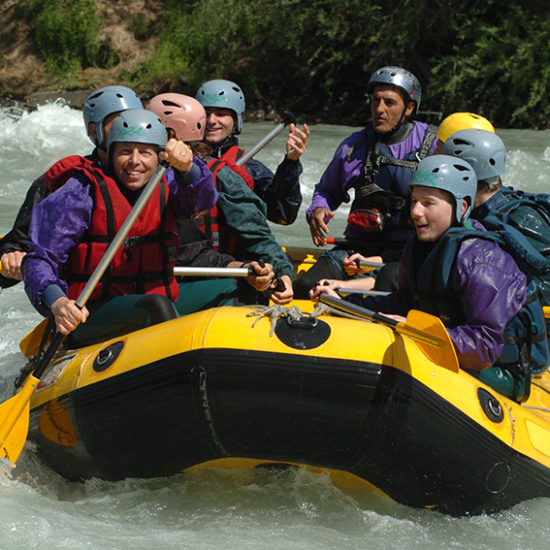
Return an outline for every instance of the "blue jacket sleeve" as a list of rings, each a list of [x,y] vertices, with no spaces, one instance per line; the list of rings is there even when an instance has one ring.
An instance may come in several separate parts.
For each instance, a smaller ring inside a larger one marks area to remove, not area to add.
[[[259,160],[251,159],[246,163],[245,168],[254,180],[254,191],[265,203],[267,207],[267,217],[270,222],[285,225],[292,224],[296,219],[302,200],[299,178],[302,172],[302,162],[290,160],[285,156],[283,160],[278,167],[275,175],[263,164]]]

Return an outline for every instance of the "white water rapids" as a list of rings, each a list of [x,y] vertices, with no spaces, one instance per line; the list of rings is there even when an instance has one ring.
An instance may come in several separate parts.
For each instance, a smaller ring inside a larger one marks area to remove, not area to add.
[[[226,473],[213,471],[149,480],[133,479],[114,483],[96,479],[83,483],[68,482],[43,465],[27,444],[12,479],[0,478],[0,550],[36,548],[40,550],[79,549],[254,549],[308,550],[327,549],[461,549],[538,550],[548,547],[550,536],[550,498],[525,502],[501,513],[468,518],[453,518],[425,510],[417,510],[394,503],[374,493],[349,494],[334,486],[326,475],[303,471]],[[60,104],[51,104],[17,117],[0,109],[0,235],[8,231],[31,182],[58,159],[69,154],[88,154],[92,148],[83,128],[81,113]],[[18,348],[20,339],[41,319],[28,302],[21,284],[0,293],[0,397],[10,394],[12,381],[25,361]],[[550,169],[550,132],[499,130],[508,150],[506,182],[522,189],[547,192]],[[312,125],[308,150],[303,158],[304,172],[301,180],[306,210],[314,187],[340,141],[354,129],[347,126]],[[312,246],[303,214],[293,226],[273,228],[281,244]],[[284,133],[256,156],[274,170],[283,157]],[[273,128],[269,123],[244,126],[242,145],[250,147]],[[341,236],[346,210],[343,206],[331,224],[332,236]]]

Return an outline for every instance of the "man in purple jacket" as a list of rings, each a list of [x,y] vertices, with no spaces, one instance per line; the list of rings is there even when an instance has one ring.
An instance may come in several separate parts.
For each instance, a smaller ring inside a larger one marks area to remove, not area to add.
[[[84,126],[88,136],[94,145],[94,150],[84,158],[95,162],[99,166],[106,166],[107,157],[106,150],[107,139],[110,127],[120,112],[127,109],[142,108],[142,102],[134,91],[124,86],[116,85],[110,85],[96,90],[89,95],[84,104],[83,109]],[[33,208],[47,195],[46,180],[49,172],[57,166],[55,165],[46,172],[34,180],[16,217],[13,227],[0,241],[0,261],[2,265],[2,273],[0,277],[0,287],[5,288],[17,284],[22,278],[20,266],[22,259],[27,251],[31,249],[31,245],[28,235],[29,225]]]
[[[217,199],[211,171],[195,157],[188,145],[174,139],[167,140],[167,133],[158,116],[144,109],[125,110],[113,123],[108,138],[108,168],[104,173],[92,164],[84,164],[56,190],[34,207],[30,225],[30,237],[34,248],[23,258],[22,267],[26,292],[36,309],[45,316],[54,317],[58,332],[71,337],[66,340],[70,346],[80,346],[150,325],[163,319],[153,319],[160,308],[170,317],[178,315],[172,304],[178,299],[179,289],[173,273],[179,242],[176,232],[176,219],[190,218],[211,209]],[[87,307],[79,309],[74,302],[103,256],[108,245],[124,222],[159,163],[159,159],[167,161],[171,166],[147,203],[89,299]]]
[[[306,213],[313,241],[316,246],[325,246],[328,232],[328,223],[339,206],[350,201],[349,191],[354,188],[354,196],[344,235],[351,243],[338,246],[321,257],[315,266],[295,282],[295,298],[307,298],[309,291],[320,278],[348,279],[342,261],[350,249],[359,251],[373,261],[394,262],[399,260],[404,243],[413,234],[409,221],[409,195],[408,184],[419,159],[425,157],[434,147],[435,129],[412,119],[418,110],[421,98],[420,84],[413,74],[399,67],[382,67],[371,76],[367,88],[371,98],[370,108],[372,120],[365,129],[352,134],[341,143],[315,189],[311,205]],[[389,283],[395,277],[388,266],[386,273]]]

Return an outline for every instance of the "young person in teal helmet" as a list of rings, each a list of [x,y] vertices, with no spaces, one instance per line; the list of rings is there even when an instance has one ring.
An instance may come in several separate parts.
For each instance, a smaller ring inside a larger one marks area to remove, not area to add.
[[[302,169],[300,158],[306,149],[309,129],[306,123],[301,130],[294,124],[290,124],[286,145],[286,154],[274,174],[260,161],[252,159],[246,162],[245,168],[248,175],[247,184],[266,203],[268,220],[274,223],[288,225],[295,221],[302,201],[299,179]],[[239,146],[238,136],[242,131],[245,109],[245,99],[243,90],[234,82],[226,80],[211,80],[204,83],[196,93],[196,98],[204,107],[207,115],[206,130],[204,139],[212,148],[212,157],[234,162],[245,152]]]
[[[210,209],[217,199],[212,177],[205,165],[195,158],[187,145],[174,139],[167,140],[167,132],[157,115],[143,108],[123,111],[112,124],[107,143],[108,162],[104,171],[94,166],[79,167],[58,189],[54,190],[34,208],[30,225],[31,251],[24,256],[22,264],[26,292],[36,309],[45,316],[53,318],[59,332],[68,336],[65,341],[68,346],[78,347],[132,331],[178,315],[173,304],[179,297],[179,287],[173,275],[179,243],[176,231],[176,220],[194,217]],[[86,307],[79,309],[74,303],[158,166],[160,159],[171,165],[149,199],[89,299]]]
[[[411,180],[411,216],[416,233],[407,243],[400,263],[398,290],[386,296],[363,297],[349,296],[348,300],[387,314],[403,322],[409,309],[418,309],[438,316],[446,326],[458,356],[460,366],[504,395],[521,401],[528,393],[528,376],[521,362],[521,355],[530,338],[530,328],[524,326],[521,317],[528,306],[526,302],[527,278],[517,265],[512,256],[503,250],[494,234],[485,230],[480,223],[469,218],[474,203],[477,186],[477,179],[473,168],[462,159],[445,155],[435,155],[421,161]],[[317,295],[326,292],[336,297],[334,290],[319,285],[316,289]],[[516,332],[519,326],[524,328],[518,339]],[[512,332],[514,336],[512,344],[507,338]],[[538,315],[543,315],[538,303]]]
[[[110,126],[120,112],[129,109],[142,108],[142,102],[134,91],[124,86],[114,85],[101,88],[90,94],[84,103],[83,112],[84,125],[88,136],[95,147],[91,154],[84,157],[74,156],[63,159],[51,167],[46,173],[41,175],[33,182],[17,215],[13,227],[0,241],[0,261],[2,265],[2,273],[0,277],[0,287],[11,287],[22,279],[20,267],[22,258],[29,249],[30,243],[28,236],[28,230],[33,207],[47,195],[47,182],[68,178],[71,170],[78,165],[89,163],[104,167],[106,166],[106,144]]]
[[[315,188],[311,204],[306,213],[314,246],[324,246],[329,229],[328,224],[341,204],[350,202],[350,191],[354,194],[344,235],[349,242],[338,246],[321,256],[316,264],[294,283],[296,298],[307,298],[310,290],[319,279],[349,279],[342,261],[353,251],[361,253],[370,260],[388,264],[377,276],[376,289],[381,290],[392,290],[397,274],[397,267],[403,246],[413,231],[409,224],[409,208],[410,200],[408,184],[419,159],[423,158],[435,149],[435,128],[413,119],[421,103],[421,86],[415,75],[400,67],[386,66],[375,71],[368,81],[367,90],[370,97],[371,120],[364,129],[353,133],[340,144],[327,168]],[[371,289],[374,283],[371,278]]]

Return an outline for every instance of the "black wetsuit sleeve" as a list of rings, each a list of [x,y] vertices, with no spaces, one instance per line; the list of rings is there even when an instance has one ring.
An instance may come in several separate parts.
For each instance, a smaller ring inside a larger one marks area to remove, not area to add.
[[[212,247],[206,235],[200,228],[194,220],[182,220],[178,222],[178,231],[180,238],[180,246],[178,254],[177,265],[185,267],[226,267],[230,262],[235,261],[234,257],[228,254],[220,253]]]
[[[0,239],[0,256],[6,253],[16,251],[27,252],[32,249],[32,244],[28,235],[30,222],[34,206],[44,198],[46,194],[46,189],[43,174],[32,183],[27,193],[24,201],[17,215],[12,229]],[[0,275],[0,287],[4,288],[18,284],[18,280],[6,278]]]

